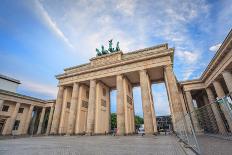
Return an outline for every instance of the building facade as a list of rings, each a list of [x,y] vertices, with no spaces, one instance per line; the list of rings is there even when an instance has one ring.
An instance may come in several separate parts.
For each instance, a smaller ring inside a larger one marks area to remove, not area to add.
[[[51,124],[54,106],[55,100],[47,101],[23,95],[16,93],[16,89],[19,83],[19,81],[6,76],[1,75],[2,79],[0,78],[1,83],[0,96],[0,135],[17,135],[36,134],[40,135],[41,134],[49,133]]]
[[[216,53],[199,79],[197,79],[186,81],[181,81],[180,85],[183,91],[184,96],[188,113],[191,113],[191,117],[195,131],[200,133],[204,128],[201,122],[199,122],[199,112],[204,114],[205,118],[204,122],[206,125],[204,130],[209,130],[206,128],[213,128],[211,132],[217,132],[221,134],[225,134],[232,131],[232,111],[227,109],[224,105],[226,104],[219,104],[215,103],[215,99],[223,98],[227,94],[232,93],[232,31],[230,31],[221,46]],[[195,102],[196,106],[193,106]]]
[[[59,81],[59,87],[51,129],[51,134],[102,134],[110,132],[110,91],[115,88],[117,92],[117,131],[119,135],[133,134],[135,132],[134,113],[133,87],[140,85],[141,89],[142,103],[144,120],[145,134],[153,134],[157,132],[157,126],[151,87],[151,84],[155,82],[165,82],[167,90],[173,123],[175,129],[175,121],[183,117],[184,114],[183,109],[185,109],[181,93],[175,76],[173,72],[173,57],[174,49],[168,47],[167,43],[153,47],[147,48],[124,54],[121,51],[105,55],[92,58],[89,63],[64,69],[64,73],[56,76]]]

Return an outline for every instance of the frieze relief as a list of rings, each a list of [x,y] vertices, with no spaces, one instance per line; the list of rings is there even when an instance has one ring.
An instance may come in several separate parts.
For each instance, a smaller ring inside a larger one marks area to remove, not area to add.
[[[114,62],[121,60],[121,57],[122,53],[120,52],[116,53],[114,53],[112,54],[99,57],[96,57],[92,59],[90,59],[91,63],[91,66],[95,66],[108,64]]]
[[[96,78],[106,77],[107,76],[111,76],[128,72],[144,69],[156,67],[159,67],[171,64],[170,56],[166,56],[164,57],[153,59],[147,60],[129,64],[127,64],[120,66],[115,67],[102,70],[98,70],[98,71],[81,74],[71,77],[60,79],[59,83],[60,85],[69,84],[75,81],[75,82],[79,82],[88,80]]]

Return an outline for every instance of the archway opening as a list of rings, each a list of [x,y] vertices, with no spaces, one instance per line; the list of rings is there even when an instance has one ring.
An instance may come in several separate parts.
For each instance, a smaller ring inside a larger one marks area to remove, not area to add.
[[[164,82],[160,82],[162,83],[153,83],[151,87],[152,87],[152,91],[154,104],[154,108],[156,116],[157,131],[161,133],[164,132],[170,132],[172,129],[172,123],[171,119],[170,106],[167,93],[167,90]]]

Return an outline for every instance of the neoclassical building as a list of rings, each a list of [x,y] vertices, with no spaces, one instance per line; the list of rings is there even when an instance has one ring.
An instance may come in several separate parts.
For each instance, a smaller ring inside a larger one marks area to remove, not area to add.
[[[205,127],[207,129],[211,125],[212,130],[219,133],[224,134],[228,132],[232,132],[232,109],[227,108],[224,104],[212,104],[215,100],[223,97],[227,94],[232,93],[232,30],[231,30],[216,53],[199,79],[190,80],[186,81],[181,81],[180,84],[183,90],[184,95],[186,100],[186,103],[188,111],[194,111],[193,100],[195,100],[197,104],[197,108],[206,107],[210,104],[209,108],[203,112],[210,116]],[[193,124],[195,131],[200,131],[203,129],[199,124],[199,120],[195,114],[192,115]],[[205,109],[207,108],[202,108]]]
[[[135,51],[129,53],[117,52],[91,58],[89,63],[64,69],[64,73],[56,76],[59,81],[59,87],[51,129],[51,134],[102,134],[110,132],[110,90],[116,89],[117,95],[117,131],[119,135],[133,134],[135,132],[134,115],[134,103],[132,89],[135,86],[140,86],[141,90],[144,124],[146,134],[153,134],[157,132],[156,118],[154,108],[154,104],[152,95],[151,84],[155,82],[165,82],[167,89],[173,123],[175,129],[175,122],[181,118],[183,118],[184,112],[183,113],[184,104],[176,78],[173,72],[173,60],[174,48],[168,48],[168,43]]]
[[[216,100],[216,97],[222,97],[226,94],[232,91],[232,77],[231,73],[232,63],[232,33],[230,32],[217,52],[200,78],[194,80],[178,82],[173,71],[173,62],[174,48],[168,48],[168,44],[164,44],[135,51],[129,53],[117,52],[91,58],[89,63],[64,69],[64,73],[56,76],[59,81],[59,87],[51,129],[51,134],[99,134],[108,133],[110,129],[110,90],[116,89],[117,95],[117,131],[119,135],[125,135],[135,133],[134,116],[134,105],[132,89],[135,85],[141,87],[142,104],[144,120],[145,134],[153,134],[157,132],[157,125],[153,99],[152,95],[151,84],[158,82],[164,82],[166,87],[169,103],[174,131],[176,131],[178,121],[185,118],[184,116],[191,113],[191,120],[186,120],[186,124],[192,122],[195,132],[202,132],[197,116],[191,112],[195,110],[193,103],[193,97],[199,108],[203,105],[211,103]],[[221,133],[232,131],[232,122],[229,118],[231,114],[222,107],[220,108],[227,121],[229,129],[225,129],[225,121],[220,117],[219,110],[213,104],[211,110],[216,120],[214,126]]]
[[[1,135],[44,134],[65,134],[69,135],[78,134],[87,134],[89,135],[110,133],[110,90],[116,90],[117,94],[117,131],[118,135],[126,135],[135,133],[133,87],[137,86],[141,87],[142,104],[144,120],[144,128],[146,134],[153,134],[157,132],[157,125],[151,86],[154,83],[164,82],[166,87],[174,132],[177,130],[179,121],[185,119],[186,115],[191,114],[191,120],[185,120],[187,124],[192,122],[195,132],[202,132],[202,127],[199,122],[199,118],[193,111],[206,105],[210,105],[208,109],[204,112],[208,115],[212,115],[209,120],[205,119],[206,123],[211,124],[215,131],[222,134],[227,133],[232,131],[232,125],[231,112],[225,109],[222,105],[212,104],[216,99],[224,96],[232,91],[232,30],[230,32],[213,58],[199,79],[178,82],[173,71],[173,65],[174,49],[168,47],[168,44],[163,44],[127,53],[119,51],[91,58],[88,63],[64,69],[64,73],[56,76],[59,81],[59,88],[56,100],[47,101],[19,94],[14,91],[20,82],[17,80],[4,76],[0,75],[0,131]],[[9,86],[6,81],[11,82]],[[193,106],[196,102],[197,107]]]
[[[21,82],[17,80],[0,74],[0,135],[17,135],[36,134],[40,135],[41,134],[47,134],[49,133],[52,120],[52,116],[54,107],[55,100],[47,101],[16,93],[16,89]]]

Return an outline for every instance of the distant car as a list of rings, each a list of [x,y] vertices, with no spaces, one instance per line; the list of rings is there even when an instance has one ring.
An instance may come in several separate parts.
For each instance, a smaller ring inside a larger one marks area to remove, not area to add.
[[[145,132],[144,128],[139,128],[138,133],[139,134],[140,134],[144,135],[145,133]]]

